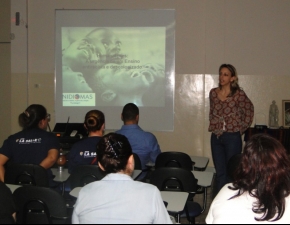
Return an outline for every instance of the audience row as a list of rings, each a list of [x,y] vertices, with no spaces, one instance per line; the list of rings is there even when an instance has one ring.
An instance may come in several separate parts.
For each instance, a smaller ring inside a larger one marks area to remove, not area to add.
[[[133,152],[137,153],[141,160],[143,169],[149,161],[154,162],[157,156],[161,152],[157,140],[153,134],[144,131],[138,126],[139,112],[137,105],[130,103],[124,106],[121,117],[124,122],[122,128],[114,133],[104,135],[105,125],[105,116],[101,111],[95,110],[89,111],[85,117],[84,125],[88,132],[88,138],[77,142],[71,150],[69,160],[69,169],[71,173],[77,165],[95,164],[108,173],[102,180],[91,183],[82,188],[74,208],[72,223],[172,223],[161,197],[160,191],[153,185],[142,182],[133,181],[131,175],[134,169],[134,161]],[[279,141],[265,134],[256,134],[246,144],[243,150],[241,161],[234,173],[233,182],[225,185],[213,200],[206,218],[206,223],[210,224],[221,223],[241,223],[245,224],[252,223],[289,223],[290,219],[290,160],[284,147]],[[20,132],[10,136],[4,142],[0,150],[0,220],[5,221],[5,216],[9,217],[14,216],[17,210],[10,196],[11,192],[4,186],[5,164],[11,162],[37,164],[47,169],[51,181],[49,185],[54,186],[53,176],[50,169],[55,163],[58,157],[60,147],[57,138],[52,133],[46,132],[48,117],[45,107],[38,105],[32,105],[19,115],[19,124],[24,128]]]

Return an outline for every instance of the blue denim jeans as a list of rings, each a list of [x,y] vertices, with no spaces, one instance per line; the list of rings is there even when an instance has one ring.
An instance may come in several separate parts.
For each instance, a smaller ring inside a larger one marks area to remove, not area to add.
[[[216,176],[215,180],[216,184],[216,188],[217,194],[221,188],[226,184],[230,181],[229,180],[227,172],[227,165],[229,160],[233,155],[238,154],[242,152],[242,140],[240,132],[224,132],[221,136],[217,137],[216,135],[212,133],[211,138],[211,147],[213,160],[216,172]]]

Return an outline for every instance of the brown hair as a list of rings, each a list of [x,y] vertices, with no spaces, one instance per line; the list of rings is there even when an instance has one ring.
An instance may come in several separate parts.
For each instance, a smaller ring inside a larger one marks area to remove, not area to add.
[[[105,122],[105,118],[104,113],[98,110],[92,110],[88,112],[87,112],[84,123],[88,131],[88,132],[92,132],[100,130],[102,126]]]
[[[238,167],[235,175],[233,184],[234,188],[229,188],[233,190],[239,190],[238,194],[232,197],[233,198],[237,197],[247,192],[253,197],[257,199],[252,208],[254,213],[263,215],[259,218],[255,217],[256,221],[277,221],[283,216],[285,209],[285,199],[290,193],[290,161],[286,151],[282,144],[276,139],[265,134],[255,134],[246,144],[242,156],[241,162]]]
[[[45,107],[41,105],[37,104],[32,104],[23,112],[19,115],[18,120],[19,124],[23,129],[38,128],[39,124],[39,122],[47,117],[47,111]]]

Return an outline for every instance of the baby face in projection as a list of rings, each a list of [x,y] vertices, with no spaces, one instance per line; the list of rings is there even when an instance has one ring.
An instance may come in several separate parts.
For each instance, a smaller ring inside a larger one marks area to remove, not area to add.
[[[91,43],[97,47],[106,49],[105,50],[105,54],[106,54],[102,61],[103,61],[104,64],[111,63],[121,64],[123,61],[123,56],[121,53],[122,42],[120,40],[116,35],[114,32],[107,28],[97,28],[92,31],[86,36],[91,42]]]
[[[90,85],[95,92],[99,94],[104,102],[110,102],[115,105],[119,105],[121,106],[129,102],[133,102],[141,106],[143,105],[142,98],[145,93],[149,91],[152,86],[154,86],[163,80],[164,80],[164,70],[160,65],[153,66],[153,64],[149,64],[142,66],[138,66],[138,68],[130,68],[130,67],[118,64],[106,64],[106,66],[97,71],[94,78],[96,80]]]
[[[85,77],[90,71],[94,71],[98,69],[105,64],[110,63],[122,63],[123,55],[120,54],[121,48],[121,41],[117,37],[110,29],[104,28],[96,28],[87,34],[84,39],[77,40],[71,43],[68,48],[63,51],[63,64],[70,67],[73,71],[78,72],[82,72]]]
[[[96,28],[90,32],[83,38],[72,42],[63,52],[63,92],[91,92],[91,89],[88,84],[92,82],[92,78],[96,72],[105,64],[109,62],[120,63],[122,62],[122,55],[120,55],[121,47],[121,43],[114,33],[110,30],[105,28]]]

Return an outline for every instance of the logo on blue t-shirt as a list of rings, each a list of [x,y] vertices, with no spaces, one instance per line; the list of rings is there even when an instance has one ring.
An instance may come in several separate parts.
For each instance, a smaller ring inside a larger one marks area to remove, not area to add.
[[[96,155],[96,152],[92,152],[90,153],[89,151],[85,151],[84,154],[84,155],[85,158],[89,158],[96,157],[97,153]]]
[[[21,139],[17,139],[16,142],[18,142],[20,144],[40,144],[42,140],[41,138],[30,139],[20,138]]]

